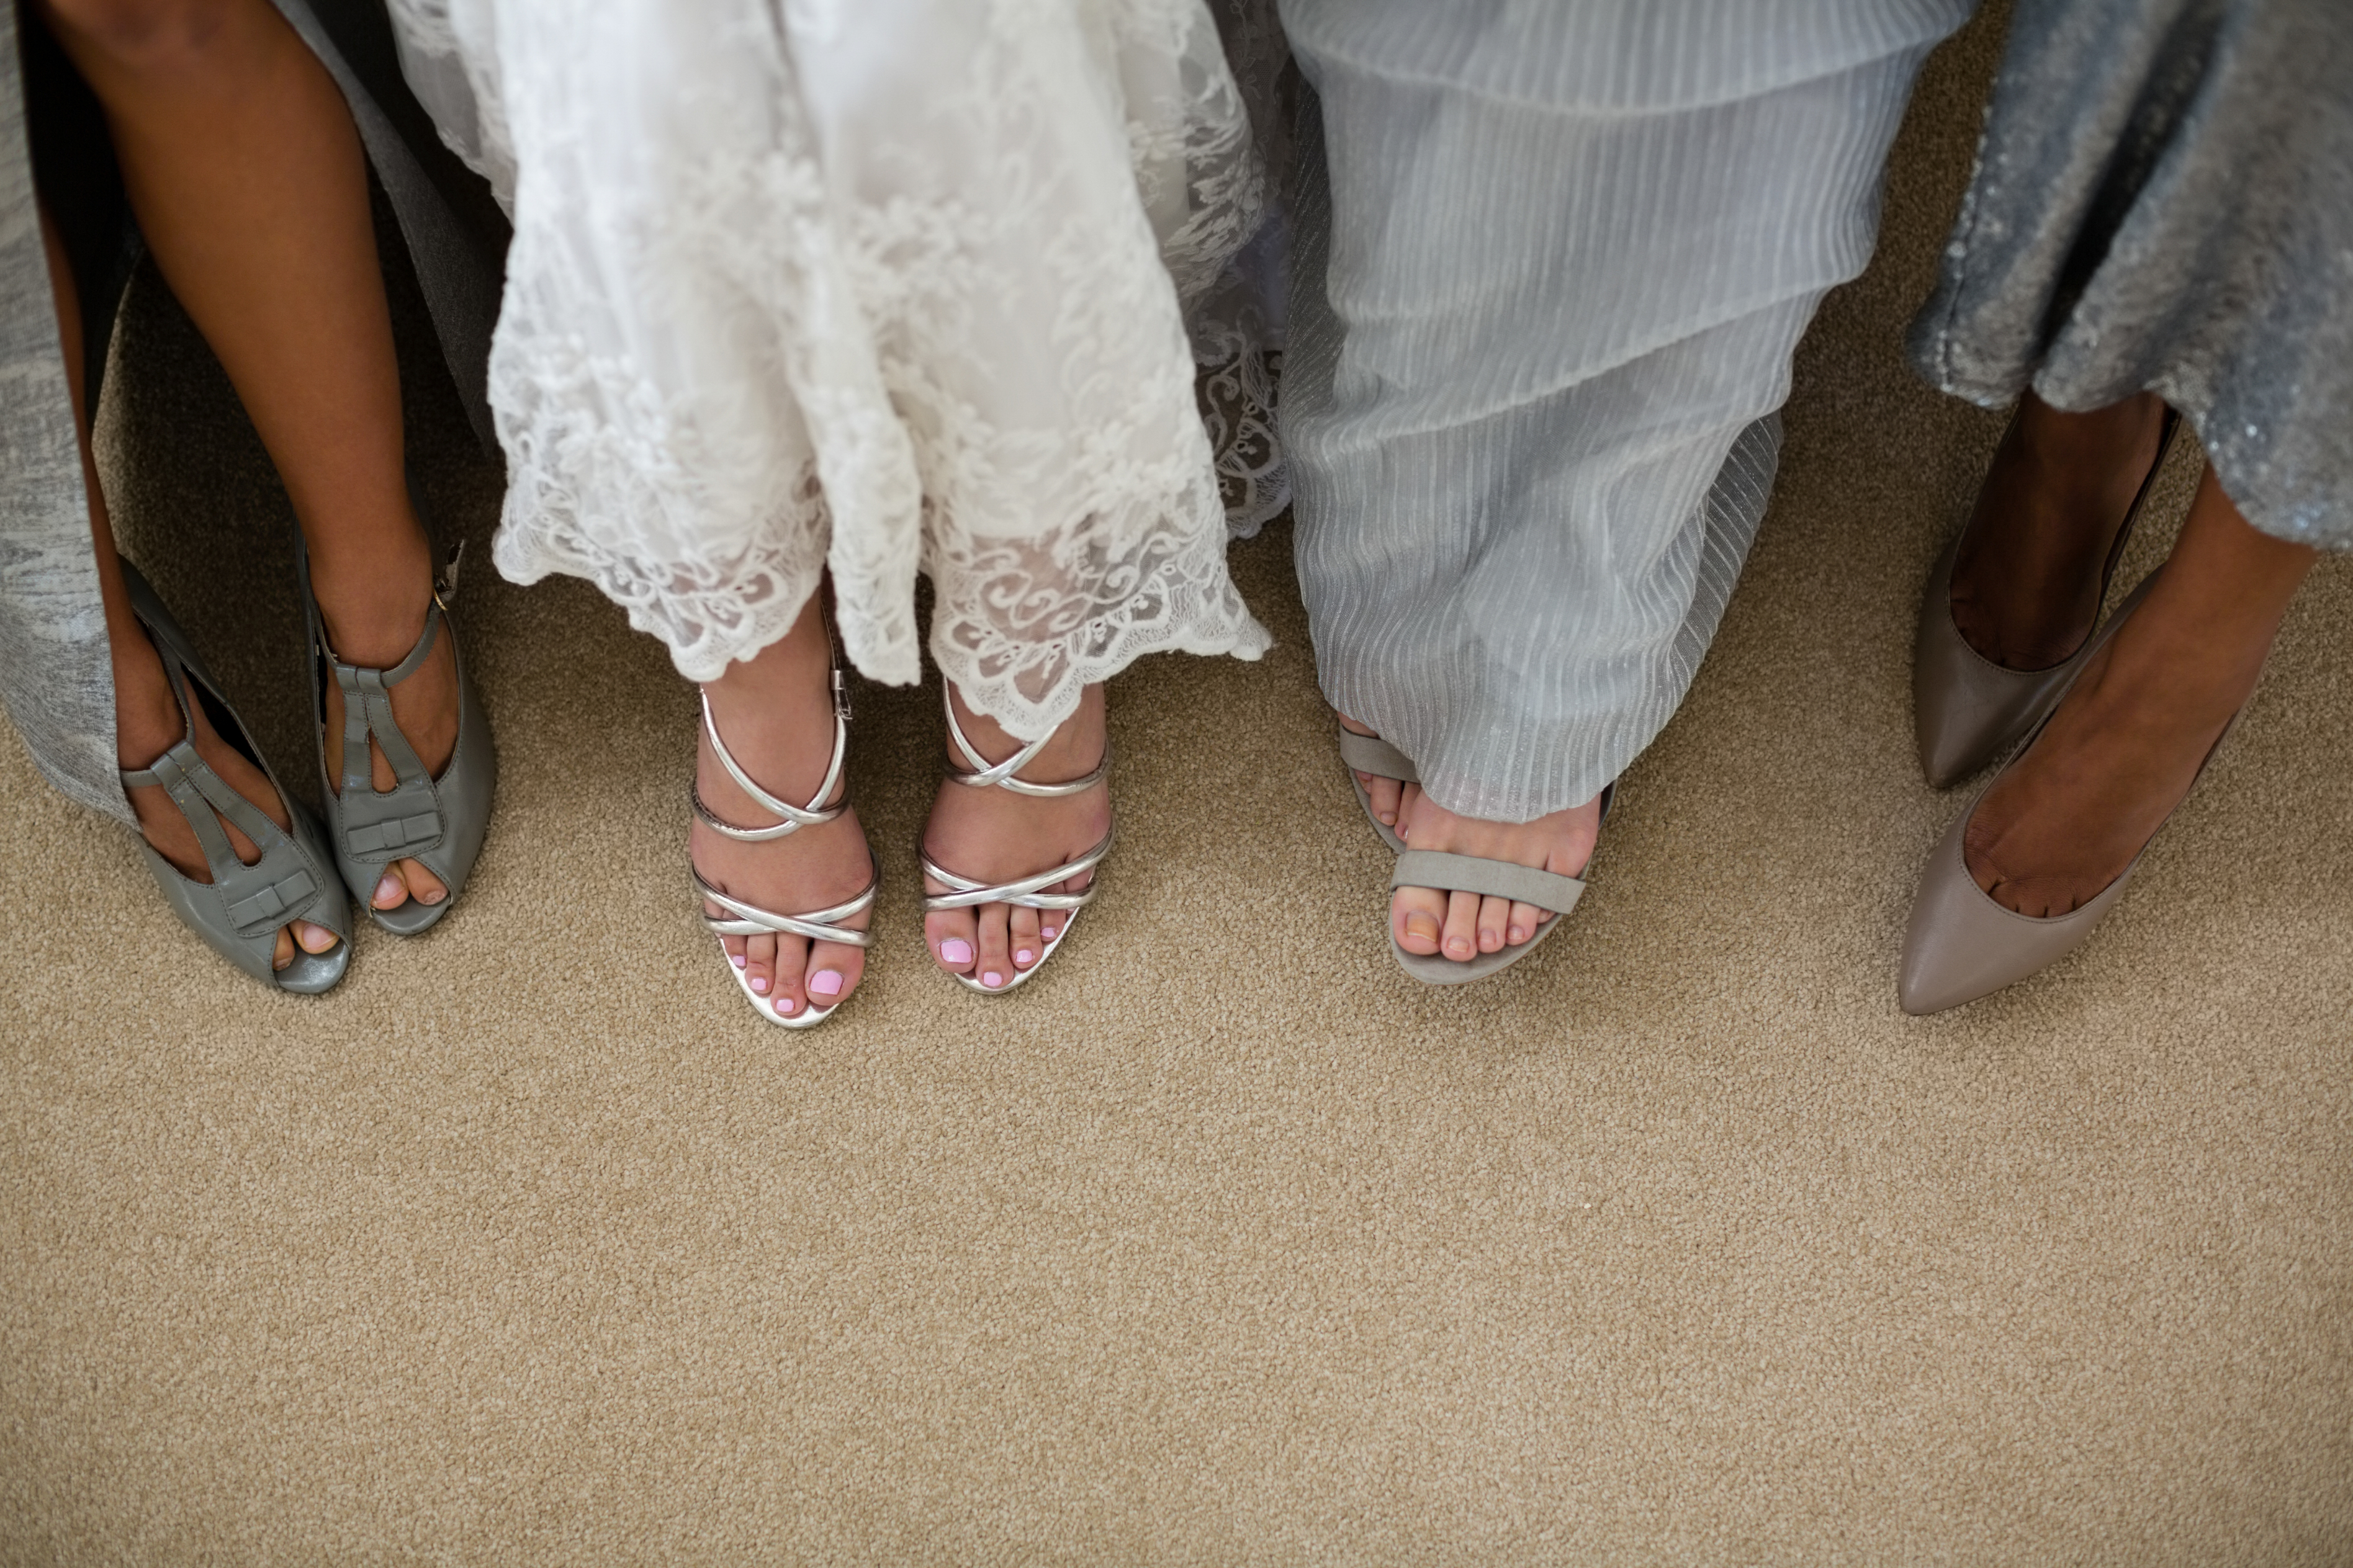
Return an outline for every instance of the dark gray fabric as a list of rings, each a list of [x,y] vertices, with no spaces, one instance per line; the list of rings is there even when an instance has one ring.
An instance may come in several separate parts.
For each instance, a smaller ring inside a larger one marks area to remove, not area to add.
[[[36,178],[56,218],[81,297],[88,384],[95,398],[121,286],[140,249],[96,105],[37,22],[21,15],[15,0],[0,0],[0,698],[42,772],[68,795],[130,826],[135,822],[116,779],[112,682],[77,439],[36,203]],[[343,89],[375,173],[395,209],[449,368],[478,436],[495,451],[485,393],[488,350],[497,313],[507,229],[486,187],[444,147],[401,78],[382,0],[278,0],[279,7]]]
[[[2347,0],[2018,0],[1976,172],[1949,246],[1939,288],[1913,326],[1910,347],[1920,372],[1942,389],[1991,406],[2029,386],[2055,406],[2081,411],[2153,389],[2192,421],[2226,491],[2253,524],[2281,537],[2337,549],[2353,548],[2353,4]]]

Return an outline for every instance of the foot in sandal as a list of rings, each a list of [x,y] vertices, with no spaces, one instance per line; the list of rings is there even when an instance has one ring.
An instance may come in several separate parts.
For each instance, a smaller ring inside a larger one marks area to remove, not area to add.
[[[850,995],[862,978],[866,950],[852,940],[828,941],[789,927],[797,923],[861,934],[869,926],[876,868],[856,814],[843,805],[847,783],[840,777],[833,659],[820,605],[814,596],[787,637],[702,689],[708,717],[699,731],[695,795],[702,806],[690,836],[692,866],[707,892],[701,904],[707,921],[755,929],[723,931],[719,940],[743,989],[765,1016],[792,1027],[822,1020]],[[795,820],[777,802],[827,819],[776,829]],[[729,757],[766,799],[761,799],[726,765]],[[758,838],[735,837],[726,828],[774,835]],[[713,742],[713,729],[723,738],[724,756]]]
[[[1093,886],[1095,864],[1108,849],[1112,826],[1103,688],[1086,686],[1077,712],[1033,750],[950,693],[950,776],[941,784],[923,837],[926,944],[939,965],[976,990],[1002,994],[1025,981],[1059,944]],[[981,782],[1026,752],[1030,752],[1001,784]],[[982,900],[976,895],[990,889],[1010,891],[1009,900]],[[1067,869],[1067,876],[1029,888],[1043,873]],[[1041,795],[1016,787],[1021,784],[1068,791]],[[956,744],[959,732],[971,754]]]

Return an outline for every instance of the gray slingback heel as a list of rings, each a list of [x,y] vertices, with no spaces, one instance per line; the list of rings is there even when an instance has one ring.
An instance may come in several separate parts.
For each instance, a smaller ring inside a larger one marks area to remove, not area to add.
[[[324,680],[314,677],[311,683],[324,812],[339,872],[354,900],[380,927],[399,935],[417,935],[438,922],[453,908],[481,848],[491,807],[498,766],[490,727],[448,614],[463,545],[436,579],[423,629],[408,654],[390,669],[347,665],[332,649],[311,584],[306,547],[297,532],[297,572],[313,653],[343,692],[343,773],[340,789],[326,770]],[[428,773],[391,712],[390,689],[417,673],[445,630],[450,642],[459,691],[459,721],[456,747],[438,778]],[[448,894],[432,905],[414,898],[389,911],[373,907],[374,889],[393,860],[416,858],[442,881]],[[380,793],[374,786],[369,742],[372,737],[390,765],[396,780],[395,789]]]
[[[183,738],[145,768],[121,772],[124,786],[162,786],[186,819],[202,847],[212,881],[197,883],[142,840],[147,864],[166,900],[184,921],[216,952],[250,975],[280,990],[304,994],[322,994],[340,982],[350,965],[350,912],[322,834],[301,805],[287,794],[181,628],[138,570],[125,560],[121,565],[134,612],[153,642],[186,727]],[[195,751],[194,709],[204,702],[216,731],[260,767],[290,816],[285,830],[219,777]],[[281,972],[271,965],[278,930],[297,919],[325,927],[341,939],[327,952],[313,954],[297,945],[292,962]],[[262,850],[259,860],[248,866],[237,854],[223,823],[233,826]]]
[[[1976,772],[2019,741],[2057,705],[2098,640],[2091,635],[2071,658],[2042,670],[2015,670],[1990,661],[1968,644],[1952,617],[1951,578],[1968,529],[1966,523],[1937,560],[1926,585],[1915,636],[1914,689],[1915,741],[1926,780],[1942,789]],[[2104,603],[2118,563],[2181,425],[2179,414],[2168,406],[2162,418],[2158,452],[2119,527],[2102,572],[2099,600]]]
[[[767,842],[838,819],[847,809],[847,797],[828,807],[823,805],[839,784],[846,765],[848,721],[850,716],[844,675],[837,666],[831,673],[835,728],[828,770],[807,806],[795,806],[763,789],[735,760],[719,734],[706,693],[701,697],[702,721],[715,755],[730,776],[759,806],[781,818],[776,824],[744,828],[723,820],[711,811],[691,784],[690,803],[696,818],[717,833],[741,842]],[[831,908],[798,914],[780,914],[733,897],[711,886],[689,863],[696,891],[726,912],[719,917],[703,912],[701,918],[716,937],[794,934],[811,941],[869,948],[874,940],[871,931],[845,927],[839,923],[871,909],[880,889],[881,866],[869,845],[871,877],[862,892]],[[806,1006],[797,1016],[776,1012],[774,998],[753,991],[745,971],[730,963],[737,985],[762,1018],[785,1028],[806,1029],[828,1020],[840,1006]]]
[[[1462,961],[1407,952],[1396,940],[1392,922],[1390,938],[1393,954],[1409,975],[1432,985],[1461,984],[1493,974],[1525,957],[1560,924],[1580,898],[1586,885],[1584,880],[1509,862],[1445,852],[1407,849],[1400,855],[1389,882],[1390,893],[1409,886],[1509,899],[1551,911],[1525,942]],[[1605,825],[1613,802],[1616,784],[1606,785],[1600,794],[1600,817]]]
[[[1078,910],[1093,899],[1100,884],[1093,880],[1080,893],[1050,893],[1040,890],[1093,869],[1109,852],[1115,832],[1108,829],[1099,843],[1076,858],[1048,870],[998,884],[986,884],[962,876],[938,864],[919,843],[919,858],[925,873],[950,889],[947,893],[923,897],[926,914],[998,902],[1065,915],[1052,938],[1044,940],[1037,962],[1025,970],[1017,967],[1007,984],[992,989],[970,975],[953,974],[959,984],[985,995],[1001,995],[1017,989],[1044,967],[1068,936]],[[943,687],[948,734],[970,769],[949,768],[946,776],[957,784],[976,788],[996,787],[1039,799],[1073,796],[1105,782],[1111,763],[1109,743],[1095,768],[1079,779],[1055,784],[1034,784],[1016,776],[1047,745],[1051,734],[1029,743],[1004,763],[989,764],[970,742],[956,719],[953,699]]]
[[[1404,854],[1408,847],[1393,827],[1381,822],[1375,813],[1368,790],[1356,776],[1359,772],[1405,784],[1419,784],[1419,776],[1414,763],[1379,736],[1356,734],[1335,720],[1340,752],[1351,785],[1368,821],[1385,844],[1394,852]]]

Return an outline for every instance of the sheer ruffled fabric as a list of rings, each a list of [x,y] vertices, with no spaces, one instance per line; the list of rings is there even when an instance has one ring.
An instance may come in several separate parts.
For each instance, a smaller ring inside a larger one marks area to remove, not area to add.
[[[913,589],[919,568],[935,582],[930,651],[972,704],[1025,738],[1044,733],[1074,710],[1081,688],[1158,648],[1255,657],[1268,643],[1227,578],[1224,483],[1261,507],[1275,479],[1231,440],[1223,475],[1195,397],[1195,349],[1234,345],[1186,310],[1233,293],[1236,258],[1261,226],[1267,199],[1261,156],[1214,18],[1199,0],[394,0],[405,69],[452,146],[497,184],[516,226],[490,384],[511,483],[494,558],[519,583],[560,571],[593,579],[698,680],[780,638],[829,566],[846,652],[870,678],[908,683],[921,673]]]

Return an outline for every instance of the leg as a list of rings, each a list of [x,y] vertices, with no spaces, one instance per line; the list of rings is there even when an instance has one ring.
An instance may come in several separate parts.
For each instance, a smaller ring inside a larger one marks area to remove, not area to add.
[[[1598,831],[1599,795],[1670,718],[1710,639],[1769,490],[1790,356],[1822,291],[1864,264],[1879,170],[1929,36],[1892,40],[1884,55],[1772,91],[1696,105],[1669,84],[1692,59],[1657,59],[1625,84],[1659,83],[1659,100],[1592,112],[1564,72],[1556,103],[1531,89],[1504,102],[1432,60],[1400,59],[1358,9],[1303,0],[1283,8],[1295,49],[1316,63],[1330,204],[1328,224],[1302,219],[1284,416],[1297,498],[1299,561],[1324,688],[1352,729],[1380,733],[1418,764],[1421,788],[1366,781],[1375,806],[1413,845],[1580,875]],[[1403,888],[1392,897],[1392,932],[1405,952],[1466,959],[1527,941],[1545,911],[1436,889]],[[1602,6],[1527,15],[1525,59],[1583,59],[1614,12]]]
[[[1972,647],[1996,664],[2020,670],[2045,669],[2063,662],[2079,649],[2097,622],[2105,569],[2117,534],[2158,457],[2165,405],[2154,394],[2143,394],[2091,413],[2069,414],[2052,408],[2029,391],[1978,494],[1953,573],[1950,600],[1955,625]]]
[[[768,794],[797,804],[807,802],[825,779],[833,735],[829,644],[817,595],[812,595],[788,636],[749,660],[733,662],[703,689],[731,754]],[[711,886],[761,908],[785,912],[824,909],[854,898],[871,875],[865,838],[853,812],[842,816],[764,843],[735,841],[697,821],[690,831],[692,863]],[[814,1003],[821,1009],[845,999],[861,978],[865,950],[853,945],[810,942],[797,935],[723,936],[729,960],[744,972],[751,987],[789,1018]],[[734,783],[699,730],[696,788],[708,810],[730,824],[754,827],[776,820]],[[845,923],[865,930],[871,910]],[[706,901],[707,914],[725,912]]]
[[[350,661],[387,667],[404,657],[422,630],[431,592],[430,546],[406,497],[397,370],[370,219],[364,159],[347,108],[331,78],[267,0],[44,0],[43,15],[105,109],[132,204],[160,269],[221,361],[281,475],[312,553],[314,584],[336,652]],[[429,771],[439,772],[455,746],[458,717],[454,659],[443,640],[420,673],[394,689],[394,712]],[[447,896],[438,880],[414,860],[401,860],[372,897],[379,908]],[[329,685],[328,775],[340,779],[341,690]],[[378,754],[375,783],[388,790],[395,777]]]
[[[996,788],[973,788],[944,780],[938,793],[924,834],[925,850],[937,863],[975,880],[995,883],[1050,868],[1082,857],[1100,843],[1112,824],[1108,789],[1099,787],[1060,798],[1026,797]],[[995,990],[1039,962],[1066,918],[1066,911],[1040,910],[999,903],[926,914],[924,938],[937,963],[953,973],[973,975]],[[1078,711],[1060,727],[1019,776],[1031,783],[1050,784],[1084,777],[1100,763],[1108,746],[1103,687],[1085,687]],[[978,714],[952,689],[958,725],[981,755],[993,763],[1015,755],[1025,744],[992,720]],[[1093,878],[1090,871],[1044,890],[1077,893],[1085,889]],[[926,892],[948,891],[927,878]]]
[[[215,731],[201,704],[195,705],[185,726],[157,653],[132,613],[89,440],[80,313],[65,251],[44,212],[43,231],[78,430],[116,695],[116,742],[119,764],[127,770],[142,769],[192,730],[197,752],[223,780],[283,827],[290,821],[285,806],[261,771]],[[146,840],[185,875],[209,883],[211,872],[194,831],[164,789],[151,785],[127,791]],[[327,952],[340,940],[331,931],[308,921],[297,921],[278,931],[273,963],[280,971],[291,963],[296,942],[313,954]],[[233,848],[248,865],[260,858],[260,848],[233,825],[224,824]]]
[[[2187,793],[2207,755],[2255,685],[2286,606],[2317,554],[2312,548],[2280,541],[2249,525],[2208,468],[2177,544],[2150,595],[2088,667],[2026,757],[1999,778],[1973,815],[1963,847],[1970,874],[1989,896],[2018,913],[2047,919],[2080,908],[2122,874]]]

